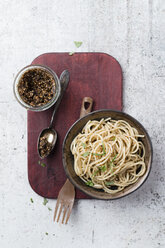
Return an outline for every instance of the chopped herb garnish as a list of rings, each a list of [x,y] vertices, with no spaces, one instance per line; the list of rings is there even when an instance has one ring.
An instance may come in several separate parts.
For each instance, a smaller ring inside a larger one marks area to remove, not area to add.
[[[87,180],[86,185],[90,186],[93,186],[94,185],[92,181],[88,181]]]
[[[46,167],[46,164],[45,163],[41,163],[42,168],[43,167]]]
[[[86,152],[81,156],[86,157],[90,154],[90,152]]]
[[[114,164],[115,163],[111,162],[107,165],[111,167],[111,171],[114,166]]]
[[[86,148],[86,144],[84,143],[82,143],[83,148]]]
[[[103,154],[106,154],[105,149],[103,142],[102,142]]]
[[[97,176],[95,175],[100,171],[98,170],[94,172],[93,175],[93,176]]]
[[[111,165],[110,172],[112,173],[114,164],[112,162]],[[112,175],[113,175],[114,174],[112,174]]]
[[[32,198],[31,197],[30,200],[33,204],[34,202]]]
[[[91,153],[93,155],[98,156],[102,156],[106,154],[107,153],[98,154],[100,153]],[[89,155],[90,153],[90,152],[86,152],[82,155],[85,157]],[[83,146],[83,143],[82,144]]]
[[[92,155],[99,156],[103,156],[105,154],[103,153],[104,154],[92,153],[92,154]]]
[[[82,42],[80,41],[74,41],[75,46],[78,48],[82,45]]]
[[[48,232],[44,233],[47,235],[48,235]]]
[[[102,156],[104,154],[92,153],[92,155],[98,156]]]
[[[110,160],[109,166],[112,166],[113,168],[114,164],[115,163],[113,163],[117,156],[117,153],[111,161]]]
[[[48,209],[49,211],[53,211],[52,210],[49,206]]]
[[[40,161],[38,161],[38,164],[42,166],[42,167],[46,167],[46,164]]]
[[[114,183],[113,181],[109,181],[107,182],[106,180],[105,185],[108,186],[115,184]]]
[[[107,168],[106,169],[106,165],[99,167],[101,171],[105,172]]]
[[[114,163],[113,163],[117,156],[117,154],[116,154],[113,159],[109,162],[108,166],[112,167],[111,168],[111,173],[114,166],[115,166]]]
[[[113,136],[112,141],[115,141],[116,137],[114,137]]]
[[[46,205],[48,202],[49,201],[45,198],[44,197],[43,205]]]
[[[76,52],[69,52],[69,55],[71,56]]]
[[[117,155],[117,153],[112,160],[111,162],[114,162],[115,158],[116,160]]]

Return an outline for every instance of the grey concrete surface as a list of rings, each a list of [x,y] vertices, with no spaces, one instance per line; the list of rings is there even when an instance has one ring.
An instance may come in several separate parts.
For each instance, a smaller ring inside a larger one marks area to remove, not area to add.
[[[165,247],[165,122],[165,69],[164,65],[165,57],[165,0],[65,0],[49,0],[45,1],[39,0],[14,1],[0,0],[0,132],[1,136],[0,149],[0,248],[46,248],[55,247],[62,248],[66,247],[127,248],[150,248]],[[154,154],[152,171],[147,181],[139,190],[125,198],[113,201],[85,200],[76,201],[69,223],[65,226],[52,223],[53,211],[48,211],[48,206],[54,210],[56,200],[49,200],[48,204],[44,207],[42,198],[33,192],[29,185],[27,177],[27,115],[25,110],[18,105],[13,95],[12,86],[15,75],[23,67],[30,63],[38,55],[47,52],[57,52],[55,51],[105,52],[115,57],[121,64],[124,77],[124,86],[123,99],[124,111],[138,119],[147,129],[152,139]],[[83,45],[79,49],[75,48],[74,40],[82,41]],[[34,204],[29,199],[33,198]]]

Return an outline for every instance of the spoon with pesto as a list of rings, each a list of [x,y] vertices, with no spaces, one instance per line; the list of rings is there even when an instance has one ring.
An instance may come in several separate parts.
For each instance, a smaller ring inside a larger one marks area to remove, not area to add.
[[[50,124],[48,128],[42,130],[38,138],[37,148],[40,158],[43,159],[47,157],[50,154],[54,147],[56,143],[57,139],[57,133],[55,129],[53,129],[53,122],[55,114],[59,106],[62,99],[64,93],[68,85],[69,81],[69,72],[66,70],[64,70],[61,74],[60,76],[61,92],[59,97],[55,105],[53,113],[51,119]]]

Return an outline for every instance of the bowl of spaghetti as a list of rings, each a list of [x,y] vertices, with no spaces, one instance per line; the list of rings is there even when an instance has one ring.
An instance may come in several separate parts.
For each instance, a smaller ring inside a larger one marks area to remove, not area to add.
[[[129,115],[120,111],[108,110],[99,110],[91,113],[75,122],[67,133],[63,143],[63,163],[66,174],[75,187],[79,189],[89,196],[99,199],[116,199],[127,195],[133,192],[137,189],[144,183],[148,176],[151,168],[152,158],[152,145],[148,134],[144,127],[135,119]]]

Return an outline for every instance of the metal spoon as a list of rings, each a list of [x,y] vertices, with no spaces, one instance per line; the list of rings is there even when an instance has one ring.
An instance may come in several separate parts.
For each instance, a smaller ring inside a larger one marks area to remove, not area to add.
[[[42,130],[38,138],[37,149],[38,149],[38,153],[41,159],[45,158],[50,154],[54,147],[56,143],[57,139],[57,132],[52,127],[55,114],[57,110],[62,99],[64,93],[66,89],[69,82],[69,72],[66,70],[64,70],[61,74],[60,76],[61,92],[59,97],[55,105],[53,113],[51,119],[50,124],[48,128]],[[46,153],[43,156],[41,153],[41,149],[39,149],[40,142],[47,142],[48,149]]]

